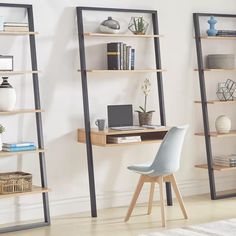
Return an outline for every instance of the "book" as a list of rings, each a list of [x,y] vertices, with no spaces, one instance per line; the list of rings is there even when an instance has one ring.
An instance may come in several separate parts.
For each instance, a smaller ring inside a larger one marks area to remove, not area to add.
[[[107,60],[108,70],[120,70],[120,55],[121,49],[120,51],[121,43],[117,42],[107,43]]]
[[[236,36],[236,31],[234,30],[218,30],[217,34],[216,35],[216,36],[220,36],[224,37],[225,35],[225,37],[232,36],[232,37]]]
[[[135,64],[135,49],[132,48],[131,51],[131,60],[130,64],[132,64],[130,66],[131,70],[134,70]]]
[[[25,151],[36,150],[36,146],[32,145],[31,146],[23,147],[9,147],[11,148],[4,147],[3,146],[2,151],[11,152]]]
[[[123,43],[123,70],[126,70],[126,63],[127,65],[126,58],[126,45],[127,44]]]
[[[129,70],[131,69],[131,46],[127,46],[126,49],[126,69]]]
[[[119,137],[109,136],[108,138],[108,142],[113,143],[122,143],[137,142],[141,142],[141,137],[139,136],[125,136]]]
[[[120,46],[120,70],[123,70],[124,66],[123,55],[123,44],[121,41]]]
[[[3,143],[3,147],[9,148],[16,147],[24,147],[31,146],[35,146],[35,143],[33,142],[19,142],[15,143]]]
[[[16,27],[14,26],[19,27],[28,27],[28,23],[24,22],[26,23],[22,22],[4,22],[4,26],[12,26]]]
[[[4,31],[11,32],[29,32],[29,27],[25,27],[11,26],[4,26]]]

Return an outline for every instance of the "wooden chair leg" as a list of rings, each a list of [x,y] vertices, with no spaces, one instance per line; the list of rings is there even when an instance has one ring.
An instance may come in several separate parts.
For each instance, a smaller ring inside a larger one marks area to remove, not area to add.
[[[159,177],[158,181],[160,189],[160,197],[161,213],[162,223],[162,227],[165,227],[166,224],[165,219],[165,205],[164,198],[163,183],[163,177],[161,177],[163,176]]]
[[[143,175],[141,175],[138,183],[134,194],[128,210],[125,218],[125,222],[129,220],[130,217],[135,206],[137,200],[142,188],[144,183],[144,179]]]
[[[176,182],[175,176],[173,174],[169,176],[171,177],[170,178],[172,186],[178,201],[183,214],[185,219],[188,219],[188,217],[185,206],[184,207],[184,203],[180,192]]]
[[[150,215],[152,210],[153,200],[155,186],[155,182],[151,182],[150,192],[148,206],[148,210],[147,214]]]

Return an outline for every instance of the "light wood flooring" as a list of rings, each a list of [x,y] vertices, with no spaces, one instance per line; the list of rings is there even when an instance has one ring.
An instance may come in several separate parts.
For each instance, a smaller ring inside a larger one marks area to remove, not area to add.
[[[155,232],[162,230],[161,223],[161,211],[159,203],[155,201],[151,215],[147,215],[147,204],[137,205],[129,221],[125,223],[124,220],[128,207],[111,208],[97,211],[99,216],[97,219],[91,218],[89,212],[72,215],[68,215],[52,219],[52,226],[48,227],[24,231],[4,234],[8,236],[137,236],[142,233]],[[212,201],[210,200],[209,195],[198,196],[183,198],[189,215],[189,219],[185,220],[177,203],[175,202],[173,207],[166,207],[166,228],[173,228],[219,220],[232,218],[236,218],[236,198],[227,199]]]

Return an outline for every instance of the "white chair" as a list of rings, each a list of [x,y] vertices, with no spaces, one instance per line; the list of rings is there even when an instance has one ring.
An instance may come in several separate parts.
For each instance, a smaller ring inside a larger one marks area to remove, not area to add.
[[[188,218],[186,210],[179,190],[173,173],[175,173],[179,168],[181,153],[184,139],[188,126],[189,125],[184,125],[186,126],[173,127],[168,131],[161,144],[157,154],[152,164],[150,165],[137,165],[129,166],[128,169],[140,174],[141,174],[140,178],[131,202],[126,216],[125,221],[128,221],[135,206],[136,202],[144,183],[147,182],[151,183],[150,193],[148,207],[148,214],[151,214],[155,183],[158,183],[160,188],[160,202],[161,206],[162,226],[165,227],[165,214],[163,186],[163,182],[171,182],[172,186],[181,208],[183,214],[185,219]]]

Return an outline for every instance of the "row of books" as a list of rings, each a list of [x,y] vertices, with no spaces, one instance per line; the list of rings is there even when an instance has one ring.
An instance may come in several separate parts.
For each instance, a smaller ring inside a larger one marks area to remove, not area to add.
[[[141,136],[119,136],[121,137],[115,136],[108,136],[108,142],[110,143],[114,143],[118,144],[123,143],[140,142],[141,142]]]
[[[234,30],[218,30],[217,34],[215,35],[218,36],[225,37],[223,36],[227,37],[231,37],[229,36],[234,37],[236,36],[236,31]]]
[[[236,154],[230,154],[232,155],[227,155],[215,156],[213,157],[213,161],[215,165],[217,165],[229,167],[236,167]]]
[[[37,149],[36,148],[36,146],[34,142],[20,142],[16,143],[3,143],[2,147],[2,151],[11,152],[28,151]]]
[[[134,70],[135,64],[135,49],[130,46],[129,46],[124,43],[120,42],[112,42],[107,44],[107,58],[108,70]]]
[[[28,23],[24,23],[12,22],[5,22],[3,26],[3,30],[9,32],[28,32],[29,30],[29,28]]]

